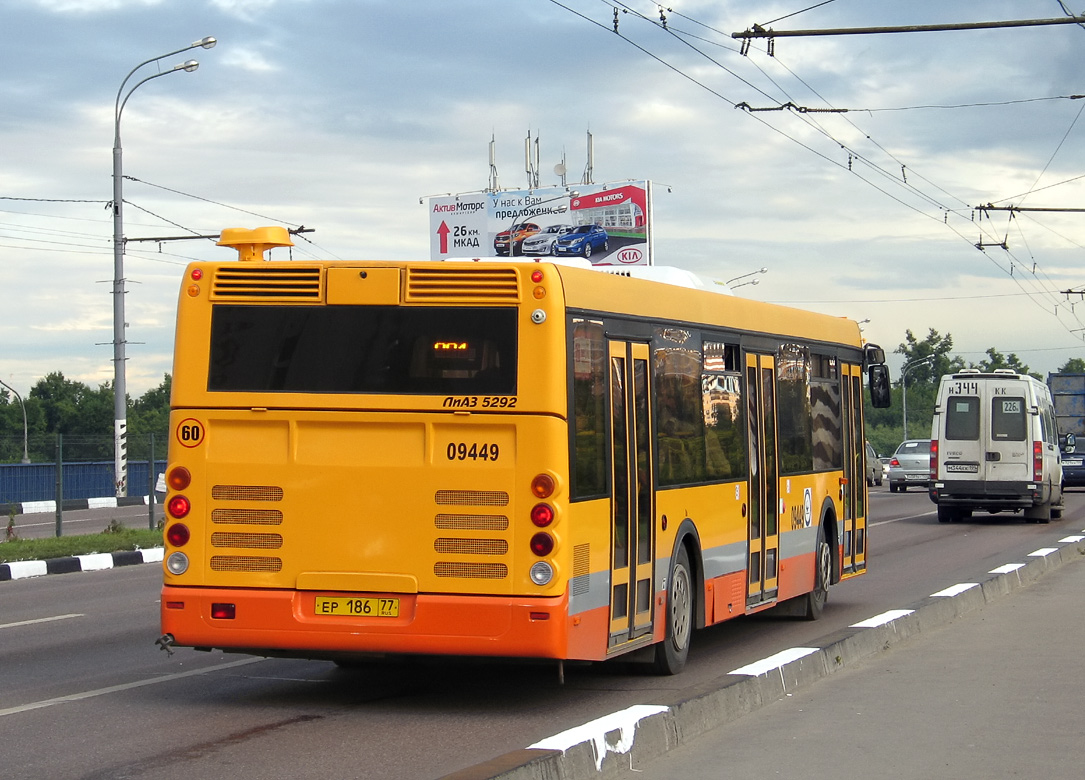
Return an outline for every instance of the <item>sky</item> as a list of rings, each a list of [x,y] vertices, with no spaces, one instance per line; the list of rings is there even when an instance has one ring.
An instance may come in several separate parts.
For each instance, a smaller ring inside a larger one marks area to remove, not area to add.
[[[912,333],[952,335],[955,354],[975,364],[993,347],[1045,375],[1085,352],[1085,299],[1065,292],[1085,289],[1085,212],[977,210],[976,206],[1085,209],[1085,98],[1085,28],[1072,24],[991,30],[785,37],[752,40],[747,54],[732,34],[760,25],[777,32],[1066,18],[1058,0],[786,0],[672,0],[664,6],[636,0],[189,0],[0,0],[0,254],[5,290],[0,302],[0,378],[23,395],[51,371],[95,387],[113,380],[112,156],[115,102],[124,77],[138,64],[212,35],[218,45],[164,58],[163,68],[196,58],[198,71],[172,73],[137,86],[122,113],[128,395],[137,398],[172,372],[174,314],[185,264],[237,256],[211,240],[135,241],[276,224],[314,229],[296,240],[293,259],[429,259],[428,196],[484,190],[490,184],[489,147],[493,139],[500,187],[524,189],[523,139],[539,140],[542,186],[559,183],[553,167],[564,159],[572,184],[584,176],[588,132],[594,141],[593,182],[653,181],[655,261],[720,281],[741,277],[734,294],[852,318],[890,354]],[[137,71],[126,87],[160,71],[153,63]]]

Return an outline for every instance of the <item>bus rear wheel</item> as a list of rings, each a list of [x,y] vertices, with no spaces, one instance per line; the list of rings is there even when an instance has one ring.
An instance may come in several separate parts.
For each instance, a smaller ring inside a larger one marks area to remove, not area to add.
[[[813,588],[806,596],[806,608],[803,617],[808,620],[815,620],[820,617],[828,598],[828,591],[832,576],[832,554],[830,546],[826,541],[823,530],[819,530],[815,552],[815,580]]]
[[[664,641],[656,645],[654,667],[657,673],[671,675],[679,673],[686,663],[693,626],[693,611],[694,599],[688,552],[683,544],[679,549],[672,566],[668,583],[666,615],[666,629]]]

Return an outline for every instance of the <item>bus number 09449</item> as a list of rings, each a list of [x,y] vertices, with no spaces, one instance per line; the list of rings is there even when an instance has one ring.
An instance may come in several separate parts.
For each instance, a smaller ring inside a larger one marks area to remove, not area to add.
[[[464,442],[454,442],[447,445],[446,454],[448,460],[473,460],[496,461],[499,456],[499,446],[495,443],[476,443],[468,444]]]

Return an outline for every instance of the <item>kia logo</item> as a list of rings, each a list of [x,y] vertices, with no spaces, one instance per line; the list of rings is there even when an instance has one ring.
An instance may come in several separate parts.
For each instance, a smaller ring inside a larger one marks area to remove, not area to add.
[[[638,249],[634,247],[630,247],[621,250],[616,256],[619,262],[626,264],[635,264],[641,262],[642,258],[642,252]]]

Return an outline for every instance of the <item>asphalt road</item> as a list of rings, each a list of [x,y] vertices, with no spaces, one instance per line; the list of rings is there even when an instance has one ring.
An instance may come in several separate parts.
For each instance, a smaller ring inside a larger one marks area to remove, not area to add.
[[[151,523],[150,512],[154,513],[155,524],[163,518],[163,509],[161,505],[156,505],[152,508],[144,504],[106,508],[63,511],[61,519],[61,536],[67,536],[89,534],[103,532],[114,519],[126,527],[145,529],[149,528]],[[28,539],[56,536],[56,517],[54,512],[45,512],[19,515],[15,515],[15,531],[20,538]]]
[[[386,663],[347,673],[325,662],[256,659],[183,649],[168,657],[156,647],[160,571],[154,564],[0,583],[0,775],[6,778],[176,778],[347,778],[429,780],[528,745],[585,722],[647,700],[660,692],[712,684],[731,670],[914,601],[1024,555],[1084,526],[1085,493],[1070,494],[1064,519],[1048,525],[1027,524],[1011,516],[984,516],[953,525],[939,524],[924,492],[889,494],[885,487],[871,491],[871,573],[833,589],[822,620],[813,623],[768,617],[741,619],[696,634],[687,669],[678,677],[655,677],[628,663],[569,666],[562,687],[553,664],[502,664],[454,661]]]

